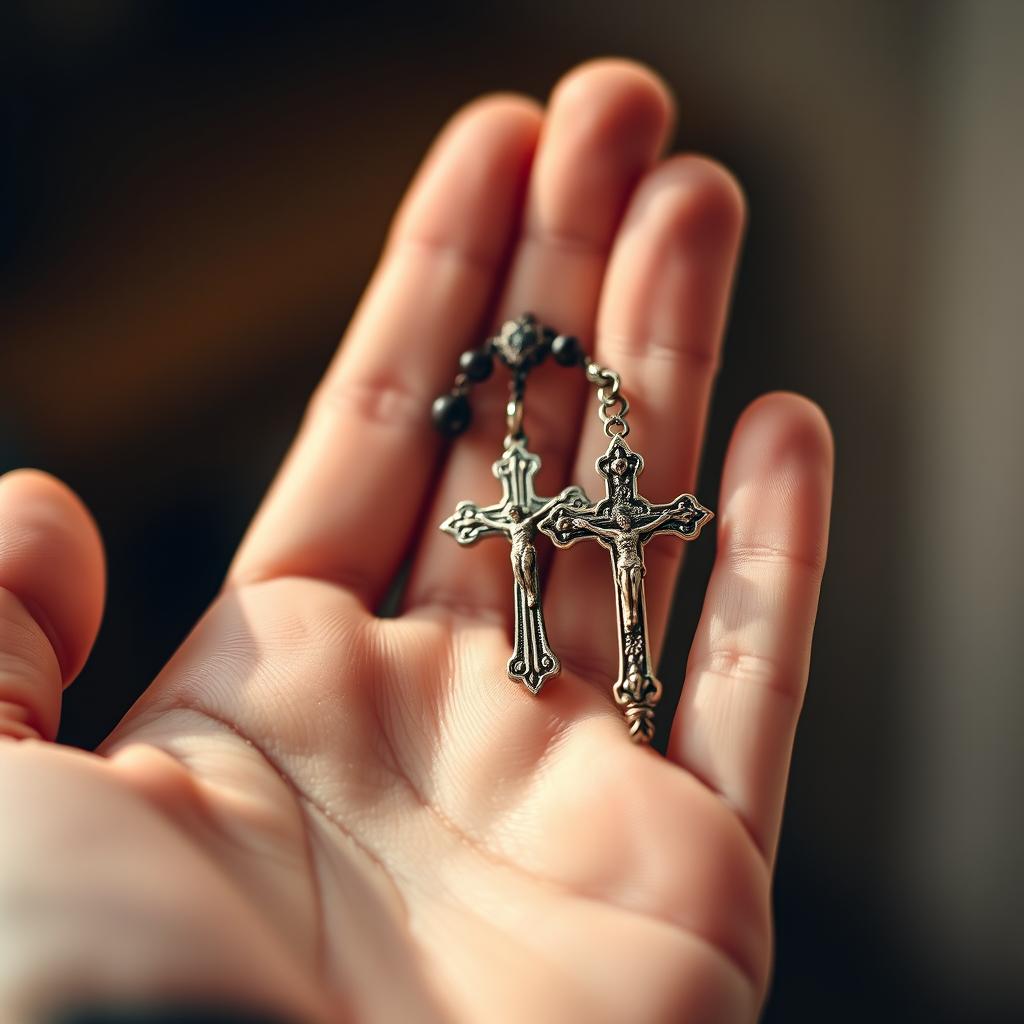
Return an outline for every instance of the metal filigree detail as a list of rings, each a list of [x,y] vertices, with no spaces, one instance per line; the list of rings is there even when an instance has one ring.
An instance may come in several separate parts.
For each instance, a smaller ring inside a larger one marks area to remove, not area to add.
[[[623,708],[632,740],[646,744],[653,738],[655,709],[662,694],[662,686],[651,667],[643,582],[646,571],[642,548],[654,535],[668,532],[687,540],[694,540],[714,515],[691,495],[683,494],[670,503],[656,506],[637,494],[636,479],[644,467],[642,456],[632,451],[620,435],[616,435],[596,465],[605,482],[606,497],[595,505],[572,501],[556,504],[537,527],[559,547],[569,547],[579,541],[595,539],[610,551],[615,588],[619,638],[619,676],[612,689],[615,700]]]
[[[560,662],[548,642],[541,601],[541,591],[534,543],[538,521],[558,504],[586,507],[589,501],[579,487],[568,487],[555,497],[547,499],[539,497],[534,492],[533,479],[540,467],[540,458],[526,449],[523,439],[510,439],[502,457],[493,465],[492,471],[502,484],[503,500],[484,509],[469,501],[459,503],[453,515],[441,524],[441,529],[450,534],[462,545],[469,545],[485,537],[501,535],[509,541],[514,584],[515,616],[513,652],[507,666],[508,676],[521,682],[536,695],[546,679],[560,672]]]
[[[522,373],[538,363],[544,356],[549,339],[545,337],[545,331],[531,314],[527,313],[519,317],[505,322],[496,336],[490,339],[491,346],[504,363],[513,371]]]

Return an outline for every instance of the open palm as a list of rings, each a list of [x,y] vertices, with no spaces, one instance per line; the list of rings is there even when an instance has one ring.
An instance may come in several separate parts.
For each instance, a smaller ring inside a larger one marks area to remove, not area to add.
[[[97,755],[53,746],[61,688],[82,666],[98,624],[103,594],[102,554],[89,517],[61,485],[39,474],[11,473],[0,485],[0,731],[19,742],[0,745],[0,822],[18,823],[0,838],[0,1010],[20,1020],[67,1001],[179,999],[261,1006],[299,1020],[417,1021],[743,1021],[755,1018],[767,984],[770,950],[769,884],[793,733],[802,697],[827,528],[832,449],[822,414],[795,395],[769,395],[743,414],[730,449],[718,511],[718,555],[666,757],[630,743],[609,689],[617,665],[613,586],[603,550],[541,551],[549,634],[565,668],[536,698],[507,678],[512,584],[507,545],[494,542],[463,551],[436,528],[460,500],[498,497],[490,466],[501,450],[503,389],[493,381],[475,395],[476,426],[447,451],[426,425],[430,400],[450,382],[456,358],[506,316],[527,311],[586,342],[599,361],[622,373],[637,447],[648,459],[642,490],[657,502],[692,487],[743,218],[741,193],[725,171],[697,156],[659,158],[673,115],[664,86],[645,69],[605,60],[578,68],[558,86],[545,113],[525,99],[498,95],[471,104],[441,134],[398,214],[378,272],[311,406],[293,450],[240,549],[221,596]],[[576,481],[594,492],[603,435],[581,375],[545,366],[530,383],[525,430],[545,463],[537,481],[544,494]],[[682,546],[661,538],[648,547],[647,607],[655,645],[663,635]],[[398,615],[373,614],[404,565],[409,573]]]

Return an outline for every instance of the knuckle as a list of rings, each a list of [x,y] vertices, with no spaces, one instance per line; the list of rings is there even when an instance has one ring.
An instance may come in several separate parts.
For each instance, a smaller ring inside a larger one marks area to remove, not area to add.
[[[746,650],[734,645],[719,645],[708,650],[702,660],[701,670],[711,675],[754,686],[782,697],[787,703],[796,704],[802,699],[803,687],[796,672],[778,659],[761,652]]]
[[[824,552],[803,553],[782,545],[762,542],[732,539],[725,549],[727,564],[733,568],[741,571],[749,567],[762,566],[772,570],[790,573],[794,571],[808,574],[818,581],[822,577],[824,569]]]
[[[360,378],[342,374],[335,380],[327,379],[318,387],[310,401],[308,416],[313,418],[346,416],[370,425],[406,427],[428,422],[429,397],[424,389],[399,376],[394,375]]]

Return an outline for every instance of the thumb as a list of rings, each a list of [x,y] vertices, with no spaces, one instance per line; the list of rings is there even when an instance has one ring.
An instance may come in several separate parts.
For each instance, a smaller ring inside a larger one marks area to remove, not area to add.
[[[55,739],[59,721],[61,692],[83,666],[99,627],[104,598],[105,572],[102,544],[95,523],[81,502],[64,484],[41,472],[21,469],[0,477],[0,737]]]

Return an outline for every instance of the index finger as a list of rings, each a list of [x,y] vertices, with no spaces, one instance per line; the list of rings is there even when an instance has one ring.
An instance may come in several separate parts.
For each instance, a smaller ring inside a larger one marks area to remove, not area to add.
[[[359,307],[338,354],[316,392],[294,445],[241,545],[229,575],[229,585],[288,575],[311,576],[345,584],[370,605],[379,599],[400,564],[435,474],[442,443],[430,423],[431,400],[451,386],[459,351],[479,341],[519,219],[521,203],[541,119],[536,103],[521,97],[495,96],[471,104],[446,127],[423,165],[397,217],[379,267]]]

